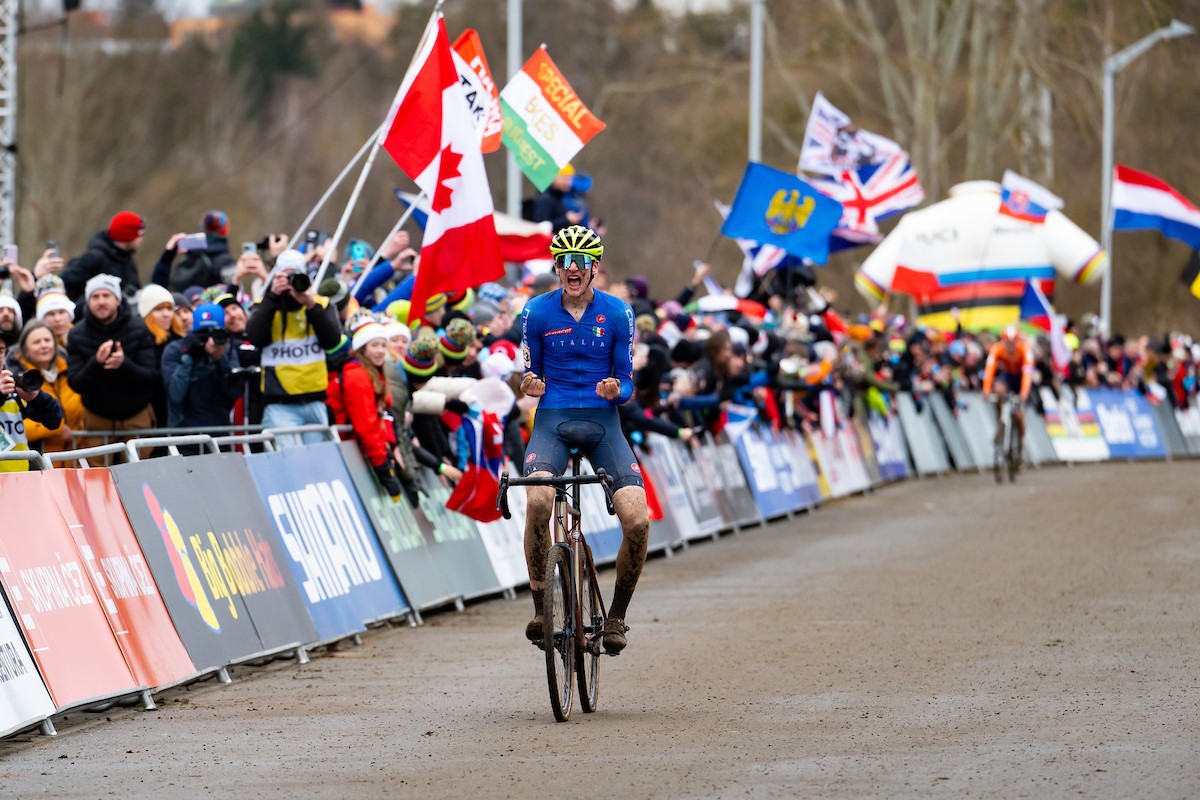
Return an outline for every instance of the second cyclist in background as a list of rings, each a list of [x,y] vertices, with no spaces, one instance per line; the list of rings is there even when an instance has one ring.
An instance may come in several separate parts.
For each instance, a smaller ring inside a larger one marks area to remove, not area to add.
[[[1025,431],[1024,406],[1028,399],[1032,384],[1034,361],[1031,349],[1020,333],[1018,325],[1009,325],[1004,330],[1000,338],[990,349],[986,363],[982,390],[985,396],[993,399],[997,417],[996,446],[1002,443],[1001,406],[1010,392],[1019,392],[1020,403],[1014,410],[1013,418],[1017,434],[1017,465],[1021,463],[1023,455],[1023,443]]]
[[[598,235],[589,228],[574,224],[555,233],[550,247],[561,288],[530,300],[522,314],[522,335],[525,365],[522,389],[529,396],[540,397],[524,463],[524,476],[562,476],[567,466],[570,448],[577,447],[596,470],[602,468],[613,478],[614,504],[624,535],[617,557],[615,590],[604,625],[602,642],[606,652],[615,655],[627,645],[624,617],[646,558],[649,521],[641,470],[622,431],[617,407],[631,398],[635,320],[630,305],[616,297],[591,287],[604,248]],[[541,640],[544,584],[542,572],[551,542],[548,525],[554,501],[553,487],[527,487],[526,557],[536,614],[525,633],[532,642]]]

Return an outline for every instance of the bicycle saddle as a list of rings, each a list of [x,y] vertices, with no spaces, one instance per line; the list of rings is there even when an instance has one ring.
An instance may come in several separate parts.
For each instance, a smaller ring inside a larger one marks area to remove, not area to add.
[[[605,430],[604,426],[591,420],[566,420],[558,424],[556,431],[558,438],[571,448],[582,450],[589,449],[600,442],[604,436]]]

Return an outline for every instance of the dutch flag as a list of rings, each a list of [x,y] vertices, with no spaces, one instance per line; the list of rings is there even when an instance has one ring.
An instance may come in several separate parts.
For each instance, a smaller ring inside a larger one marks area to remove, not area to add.
[[[1112,194],[1113,230],[1158,230],[1168,237],[1180,240],[1195,248],[1200,248],[1200,209],[1167,183],[1151,175],[1134,170],[1122,165],[1116,165]]]

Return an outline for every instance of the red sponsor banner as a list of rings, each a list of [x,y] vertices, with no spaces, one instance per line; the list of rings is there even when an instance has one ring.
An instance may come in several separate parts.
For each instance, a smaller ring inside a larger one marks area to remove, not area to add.
[[[138,542],[126,517],[110,473],[100,469],[77,470],[63,469],[45,473],[46,481],[86,566],[101,606],[135,680],[141,685],[155,687],[174,683],[196,674],[196,670],[173,625]]]
[[[470,68],[476,78],[464,87],[472,108],[479,107],[482,112],[483,120],[481,135],[481,152],[486,153],[494,152],[501,147],[503,124],[499,94],[490,70],[479,35],[474,29],[466,29],[451,46]],[[475,97],[476,92],[483,96]]]
[[[41,472],[7,474],[0,476],[0,508],[4,508],[5,524],[0,527],[0,577],[16,616],[56,706],[61,709],[91,700],[134,692],[140,687],[134,680],[106,620],[101,599],[96,595],[86,566]]]

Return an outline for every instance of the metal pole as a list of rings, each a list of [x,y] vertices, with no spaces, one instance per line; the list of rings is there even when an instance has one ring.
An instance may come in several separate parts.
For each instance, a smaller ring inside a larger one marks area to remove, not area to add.
[[[377,141],[382,129],[382,124],[371,135],[351,160],[346,165],[302,223],[289,241],[289,247],[294,247],[317,214],[356,164],[361,160],[373,143]]]
[[[18,15],[19,0],[0,0],[0,240],[0,244],[10,244],[15,242],[14,235],[16,211],[15,207],[18,94],[17,55]]]
[[[418,195],[418,199],[408,206],[382,243],[376,250],[372,258],[352,287],[350,292],[351,298],[356,293],[370,272],[381,259],[381,252],[383,248],[413,214],[417,202],[424,196],[423,192]]]
[[[763,54],[764,0],[752,0],[750,12],[750,71],[749,106],[748,159],[752,162],[761,162],[762,150],[763,62]]]
[[[1106,335],[1111,332],[1112,277],[1115,263],[1111,250],[1112,238],[1112,214],[1111,201],[1113,170],[1114,129],[1113,115],[1114,73],[1106,59],[1103,80],[1102,164],[1102,195],[1101,248],[1109,256],[1109,266],[1102,276],[1101,293],[1100,326],[1102,334]]]
[[[523,35],[523,0],[508,0],[507,37],[507,63],[508,79],[511,80],[522,67]],[[511,216],[520,218],[522,178],[514,153],[506,148],[507,181],[506,188],[506,211]]]
[[[382,146],[380,141],[376,140],[364,165],[345,210],[333,235],[326,243],[325,255],[313,281],[313,288],[318,287],[323,279],[331,260],[336,254],[338,244],[348,222],[349,218],[355,207],[378,153]]]

